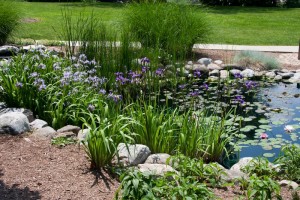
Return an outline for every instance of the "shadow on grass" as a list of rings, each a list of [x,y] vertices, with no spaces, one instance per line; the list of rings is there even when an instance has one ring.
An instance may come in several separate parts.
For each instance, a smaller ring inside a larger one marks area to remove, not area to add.
[[[38,191],[34,191],[30,190],[27,186],[24,188],[19,188],[19,186],[18,184],[14,184],[11,186],[6,185],[1,179],[1,176],[3,176],[2,170],[0,168],[0,199],[11,200],[19,199],[26,200],[36,200],[41,199],[40,193]]]
[[[114,3],[106,2],[99,2],[95,3],[64,3],[58,4],[61,6],[68,7],[81,8],[86,7],[103,8],[108,9],[106,8],[116,9],[120,9],[124,8],[124,4],[119,3],[115,2]]]
[[[293,10],[297,10],[294,8],[287,8],[269,7],[251,7],[233,6],[207,6],[206,8],[208,13],[217,14],[229,15],[233,14],[242,13],[258,13],[262,14],[265,13],[284,12],[289,12]]]

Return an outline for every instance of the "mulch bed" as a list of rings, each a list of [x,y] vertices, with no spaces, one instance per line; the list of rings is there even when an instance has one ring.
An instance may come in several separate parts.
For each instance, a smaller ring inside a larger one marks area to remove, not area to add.
[[[114,194],[120,184],[115,177],[103,171],[90,171],[90,163],[82,147],[75,145],[70,145],[61,148],[51,145],[49,140],[38,140],[29,136],[18,136],[0,135],[0,199],[11,200],[61,199],[77,199],[84,200],[89,199],[106,200],[110,200],[114,198]],[[213,189],[214,193],[221,199],[234,199],[243,194],[236,185],[225,189]],[[287,200],[292,199],[291,192],[288,188],[282,188],[283,199]]]

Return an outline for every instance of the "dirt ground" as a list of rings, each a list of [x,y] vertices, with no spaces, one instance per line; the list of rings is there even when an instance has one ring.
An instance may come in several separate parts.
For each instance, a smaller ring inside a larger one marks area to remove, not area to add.
[[[78,147],[78,145],[71,145],[61,148],[51,145],[49,140],[39,140],[26,136],[18,136],[0,135],[0,200],[35,200],[39,199],[48,200],[56,200],[60,199],[65,200],[113,200],[115,192],[120,185],[116,178],[106,172],[90,171],[90,164],[83,149]],[[237,186],[224,189],[212,189],[219,199],[232,200],[242,195],[242,193]],[[284,187],[282,190],[283,199],[287,200],[291,199],[291,191]]]

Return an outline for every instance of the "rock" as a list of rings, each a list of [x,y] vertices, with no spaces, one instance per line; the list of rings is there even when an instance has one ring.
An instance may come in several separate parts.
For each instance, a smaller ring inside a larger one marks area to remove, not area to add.
[[[193,61],[189,61],[188,60],[187,65],[193,65]]]
[[[47,125],[48,127],[48,123],[46,121],[38,119],[35,119],[34,121],[30,123],[30,126],[32,130],[35,130],[46,127]]]
[[[190,71],[191,70],[193,69],[193,66],[188,64],[186,65],[185,65],[184,69],[185,67],[185,69]]]
[[[241,168],[245,167],[253,158],[251,157],[245,157],[241,159],[240,159],[238,163],[234,164],[230,169],[230,170],[237,171],[241,171]]]
[[[225,79],[229,77],[229,72],[226,70],[220,70],[220,78]]]
[[[1,109],[0,110],[0,117],[3,114],[12,112],[16,112],[23,113],[27,118],[29,122],[30,123],[34,121],[34,119],[35,119],[31,110],[23,108],[3,108]]]
[[[212,59],[208,58],[202,58],[200,59],[196,62],[202,65],[208,66],[210,63],[211,65]]]
[[[268,72],[264,75],[269,78],[274,78],[276,76],[275,72],[271,71],[272,72]]]
[[[56,133],[56,132],[52,127],[48,126],[45,127],[34,131],[33,130],[32,136],[42,139],[50,139],[54,137],[55,137]]]
[[[2,59],[4,60],[0,60],[0,66],[7,66],[9,63],[10,62],[6,59]]]
[[[276,81],[282,80],[282,76],[280,75],[276,75],[274,78],[274,80],[278,80]]]
[[[296,73],[300,73],[300,69],[298,69],[297,68]]]
[[[192,70],[194,71],[198,71],[206,73],[209,71],[207,67],[205,65],[199,64],[195,64],[192,66]]]
[[[169,165],[161,164],[139,164],[138,166],[138,170],[143,173],[147,173],[155,175],[162,176],[167,172],[174,172],[178,173],[177,171],[170,166]]]
[[[207,79],[208,82],[215,82],[219,81],[219,77],[213,76],[209,76]]]
[[[171,156],[169,154],[163,153],[159,153],[157,154],[151,154],[147,159],[145,162],[145,163],[150,164],[165,164],[166,166],[167,162],[166,163],[167,159]]]
[[[221,60],[215,60],[214,63],[218,65],[224,64],[223,63],[223,61]]]
[[[69,137],[67,138],[72,137],[76,137],[77,135],[73,132],[69,131],[71,132],[64,132],[58,133],[57,131],[57,133],[53,138],[65,137]]]
[[[234,77],[235,74],[241,74],[241,70],[236,69],[232,69],[231,71],[230,69],[230,75],[231,73]]]
[[[232,170],[224,169],[224,170],[227,175],[227,176],[222,175],[222,179],[229,182],[233,181],[234,179],[241,178],[249,179],[248,175],[239,170]]]
[[[64,51],[60,48],[56,47],[48,47],[48,49],[52,55],[57,55],[61,57],[64,57],[65,55]]]
[[[57,133],[70,132],[72,132],[77,135],[78,133],[81,129],[80,127],[71,125],[66,125],[68,126],[65,126],[57,130]]]
[[[266,73],[266,71],[255,71],[254,74],[254,76],[259,78],[265,75]]]
[[[279,74],[282,78],[283,79],[288,79],[294,76],[294,73],[290,72],[287,72],[283,73],[278,73],[278,76]]]
[[[27,116],[20,112],[10,112],[8,113],[7,113],[0,115],[0,134],[9,134],[16,135],[24,133],[30,131],[29,120],[28,122]]]
[[[251,69],[246,69],[242,71],[241,74],[243,77],[248,78],[252,78],[254,75],[254,71]]]
[[[300,72],[298,72],[294,74],[294,76],[289,79],[289,82],[294,83],[300,83]]]
[[[287,180],[283,180],[279,182],[279,185],[282,186],[289,186],[289,187],[294,189],[294,190],[300,186],[296,183],[297,182]]]
[[[219,70],[223,69],[219,66],[215,64],[212,63],[208,65],[207,68],[209,70]]]
[[[79,141],[84,141],[89,133],[90,130],[88,129],[84,129],[82,131],[81,129],[78,133],[77,138]]]
[[[217,70],[211,70],[213,71],[209,72],[209,76],[217,76],[218,77],[220,73],[219,70],[215,69]]]
[[[42,45],[26,45],[28,46],[23,46],[21,49],[21,51],[26,52],[30,51],[28,50],[35,51],[41,50],[45,51],[47,49],[46,46]]]
[[[282,73],[289,73],[290,71],[286,69],[283,69],[279,71]]]
[[[117,148],[117,151],[119,159],[120,162],[126,165],[136,165],[144,163],[145,161],[151,153],[150,149],[146,146],[141,144],[132,145],[128,144],[127,146],[127,148],[125,143],[120,143]]]
[[[18,48],[14,46],[4,45],[6,46],[1,46],[0,49],[0,56],[4,56],[3,57],[16,55],[19,51],[19,48]]]

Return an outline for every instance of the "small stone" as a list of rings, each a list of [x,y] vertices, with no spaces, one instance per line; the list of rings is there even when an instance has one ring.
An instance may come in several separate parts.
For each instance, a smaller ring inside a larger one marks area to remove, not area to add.
[[[219,66],[215,64],[212,63],[208,65],[207,68],[209,70],[219,70],[223,69]]]
[[[231,71],[230,69],[230,74],[234,75],[237,74],[241,74],[241,70],[236,69],[232,69]]]
[[[19,51],[19,48],[18,48],[14,46],[4,45],[6,46],[1,46],[0,49],[0,56],[4,56],[3,57],[16,55]]]
[[[279,185],[282,186],[288,186],[294,189],[295,191],[299,186],[296,182],[287,180],[283,180],[279,182]]]
[[[264,75],[269,78],[274,78],[276,76],[275,72],[271,71],[272,72],[268,72]]]
[[[188,64],[187,65],[186,64],[184,68],[187,70],[192,70],[193,68],[193,66]]]
[[[30,50],[35,50],[33,51],[40,50],[46,50],[47,49],[46,46],[42,45],[26,45],[28,46],[24,46],[20,49],[25,52],[26,52]]]
[[[9,134],[16,135],[24,133],[30,131],[30,129],[29,122],[27,118],[23,113],[19,112],[10,112],[8,113],[7,113],[0,115],[0,134]]]
[[[80,127],[71,125],[66,125],[68,126],[65,126],[57,130],[58,133],[68,132],[72,132],[76,134],[76,136],[81,129]]]
[[[212,60],[213,59],[207,58],[202,58],[198,60],[197,63],[207,66],[210,64],[211,64]]]
[[[294,74],[294,76],[289,79],[289,82],[294,83],[300,83],[300,72],[298,72]]]
[[[46,127],[33,131],[32,136],[35,137],[42,139],[48,139],[52,138],[56,135],[56,131],[51,127],[50,126],[46,126]]]
[[[282,76],[280,75],[276,75],[274,78],[274,80],[278,80],[276,81],[282,80]]]
[[[174,172],[178,173],[177,171],[170,166],[169,165],[161,164],[139,164],[138,167],[139,171],[143,173],[147,173],[155,175],[162,176],[166,173],[169,172]]]
[[[214,63],[218,65],[224,64],[223,63],[223,61],[221,60],[215,60]]]
[[[195,71],[199,71],[205,73],[207,73],[209,70],[208,69],[205,65],[199,64],[195,64],[192,66],[192,70]]]
[[[252,78],[254,75],[254,71],[251,69],[246,69],[242,71],[241,74],[243,77],[248,78]]]
[[[209,76],[217,76],[218,77],[220,73],[219,70],[215,69],[216,70],[211,70],[213,71],[209,72]]]
[[[287,73],[278,73],[278,76],[279,74],[282,78],[283,79],[288,79],[294,76],[294,73],[290,72],[285,72]]]
[[[225,169],[224,170],[227,175],[227,176],[222,175],[222,179],[226,181],[230,182],[238,178],[242,178],[249,179],[249,177],[247,176],[248,175],[239,170],[235,170],[229,169],[231,170]]]
[[[171,156],[169,154],[163,153],[160,153],[156,154],[151,154],[147,159],[145,162],[145,163],[150,164],[165,164],[167,163],[167,159]]]
[[[38,119],[35,119],[34,121],[30,123],[30,126],[32,130],[34,130],[46,127],[47,125],[48,127],[48,123],[46,121]]]
[[[226,70],[220,70],[220,77],[221,79],[225,79],[229,77],[229,72]]]
[[[193,61],[188,61],[187,64],[189,65],[193,65]]]
[[[90,131],[90,129],[84,129],[82,131],[81,129],[78,133],[77,138],[79,141],[84,141],[89,133]]]
[[[76,137],[75,133],[73,132],[64,132],[58,133],[57,131],[57,134],[52,138],[66,137]]]
[[[255,77],[261,77],[265,75],[266,73],[266,71],[255,71],[254,74]]]

